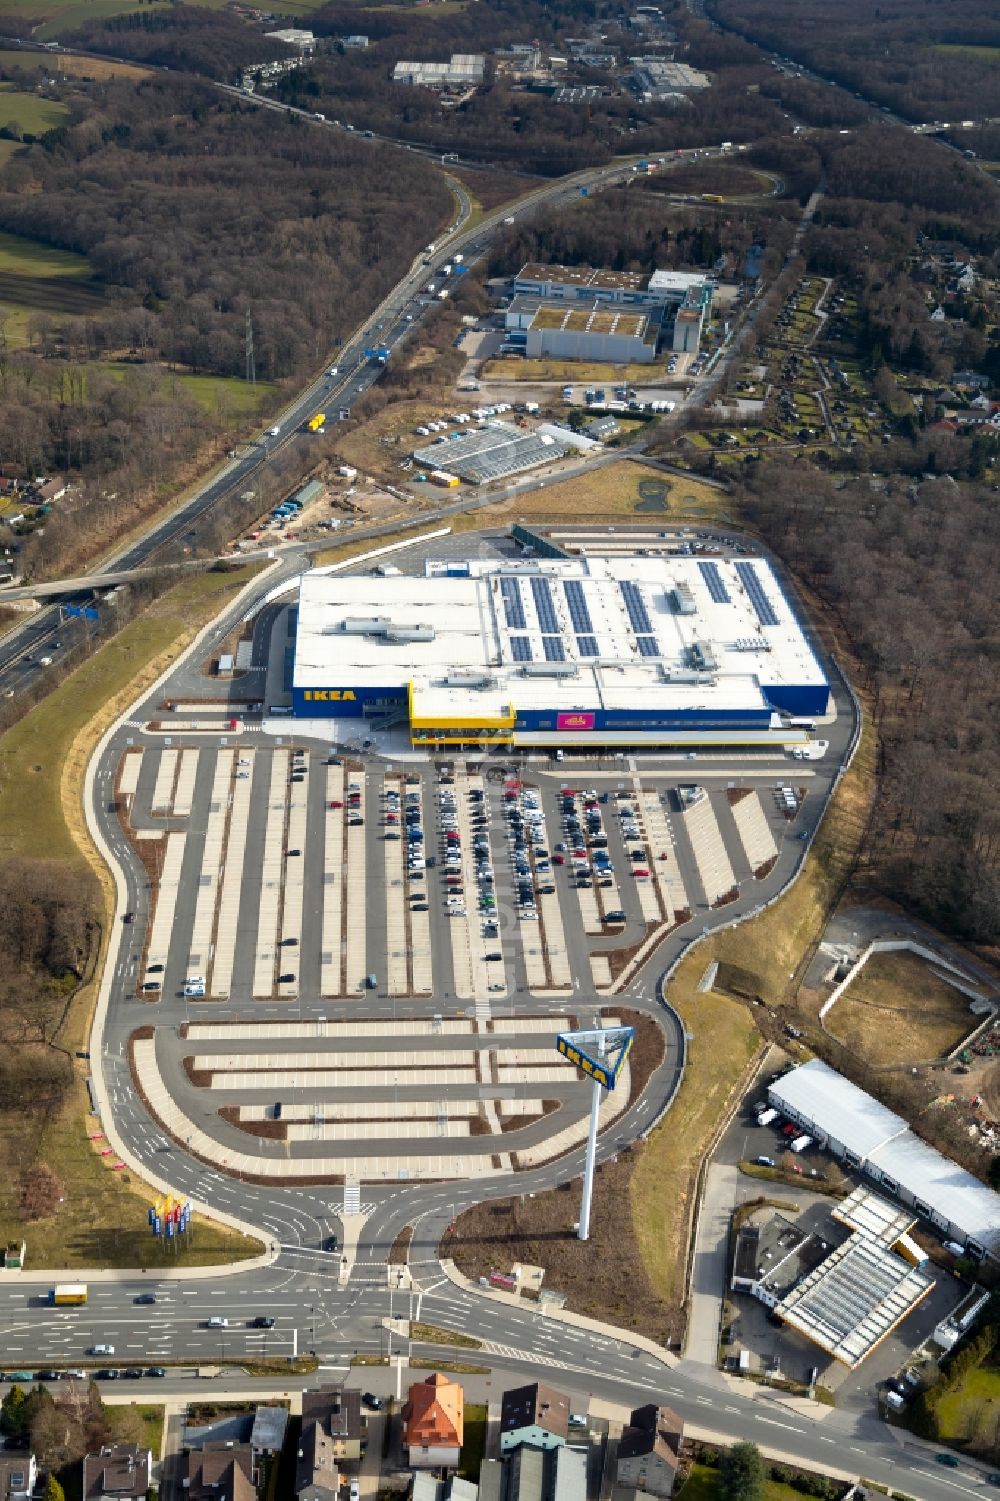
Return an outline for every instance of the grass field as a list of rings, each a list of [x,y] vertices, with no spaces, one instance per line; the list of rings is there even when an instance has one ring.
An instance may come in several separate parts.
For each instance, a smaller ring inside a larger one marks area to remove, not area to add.
[[[102,288],[92,278],[90,265],[85,257],[18,236],[0,232],[0,323],[4,328],[8,344],[23,344],[28,342],[31,319],[35,313],[82,316],[94,311],[103,299]]]
[[[668,374],[665,360],[658,364],[633,364],[617,365],[579,361],[547,359],[495,358],[484,362],[481,373],[482,380],[536,383],[551,382],[576,386],[597,384],[612,385],[628,383],[650,385],[671,382],[675,378]]]
[[[36,0],[0,0],[0,21],[4,17],[27,19],[35,24],[31,35],[35,41],[51,41],[89,21],[101,20],[127,12],[147,9],[154,0],[147,0],[147,4],[141,4],[134,0]]]
[[[827,1030],[858,1055],[876,1066],[930,1062],[950,1052],[978,1020],[969,1009],[969,1000],[945,981],[935,969],[913,953],[900,952],[873,955],[825,1019]]]
[[[185,580],[101,649],[0,740],[0,855],[24,855],[63,861],[69,876],[97,860],[87,848],[80,798],[83,771],[99,736],[144,682],[150,682],[252,574],[250,569],[228,574],[202,574]],[[0,1179],[0,1237],[5,1241],[28,1239],[30,1266],[66,1268],[92,1265],[167,1266],[178,1260],[169,1243],[153,1240],[146,1219],[149,1198],[128,1172],[113,1173],[88,1136],[99,1128],[90,1115],[82,1070],[62,1113],[47,1119],[24,1118],[10,1111],[0,1112],[0,1157],[7,1169]],[[61,1181],[65,1193],[55,1215],[26,1226],[17,1215],[17,1164],[38,1158],[48,1162]],[[180,1263],[199,1264],[244,1258],[259,1251],[256,1243],[196,1218],[191,1242],[179,1252]],[[59,1041],[71,1051],[85,1046],[94,988],[85,986],[74,1002]]]
[[[13,83],[0,82],[0,127],[16,124],[22,134],[40,135],[69,119],[70,112],[66,106],[56,101],[41,97],[31,92],[17,89]]]
[[[272,402],[278,390],[276,383],[260,381],[253,387],[242,379],[210,376],[198,376],[157,367],[161,369],[168,391],[174,384],[177,390],[193,397],[204,409],[229,418],[252,416]],[[113,362],[99,367],[115,376],[121,376],[128,370],[134,370],[134,366]]]
[[[687,1480],[679,1491],[675,1492],[676,1501],[726,1501],[730,1493],[723,1488],[719,1471],[703,1464],[694,1464]],[[761,1501],[803,1501],[803,1492],[781,1482],[767,1479],[761,1492]]]
[[[941,53],[963,56],[990,63],[1000,63],[1000,46],[968,44],[949,44],[941,43],[933,46],[930,50]]]
[[[464,1425],[463,1442],[460,1454],[459,1476],[473,1483],[478,1483],[480,1467],[484,1456],[487,1427],[487,1408],[485,1404],[467,1404],[464,1409]]]
[[[65,53],[54,54],[14,49],[0,49],[0,68],[5,72],[14,72],[32,78],[42,75],[49,77],[53,75],[102,80],[114,77],[131,78],[137,80],[151,75],[149,70],[137,65]],[[9,13],[0,0],[0,14]]]
[[[944,1443],[960,1447],[978,1440],[991,1446],[1000,1414],[1000,1370],[991,1366],[980,1366],[969,1371],[956,1387],[941,1397],[936,1408],[940,1440]]]
[[[588,473],[565,480],[547,483],[545,488],[489,509],[490,522],[549,517],[554,521],[598,517],[626,517],[637,522],[676,519],[683,516],[704,517],[726,514],[727,492],[693,479],[681,478],[653,470],[637,462],[623,459],[620,463],[605,465]]]

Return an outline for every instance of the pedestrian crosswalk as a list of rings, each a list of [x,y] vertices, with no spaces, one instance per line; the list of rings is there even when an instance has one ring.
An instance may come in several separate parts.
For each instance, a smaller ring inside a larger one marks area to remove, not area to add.
[[[343,1212],[345,1216],[356,1215],[361,1212],[360,1190],[360,1181],[348,1179],[344,1183],[343,1206]]]
[[[488,1341],[483,1341],[480,1347],[483,1352],[503,1358],[522,1360],[529,1359],[532,1365],[544,1365],[565,1370],[577,1369],[573,1365],[542,1353],[526,1352],[522,1349]]]
[[[475,1011],[474,1013],[476,1022],[489,1022],[491,1018],[491,1008],[489,999],[480,997],[475,999]]]

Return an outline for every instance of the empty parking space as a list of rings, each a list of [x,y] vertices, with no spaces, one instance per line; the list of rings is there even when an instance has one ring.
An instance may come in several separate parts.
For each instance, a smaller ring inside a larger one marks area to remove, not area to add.
[[[187,975],[189,979],[199,976],[204,990],[205,972],[211,959],[220,868],[222,864],[233,766],[233,751],[220,751],[216,759],[210,800],[202,843],[202,860],[196,899],[194,919],[187,962]]]
[[[331,765],[326,768],[326,799],[322,908],[320,990],[322,996],[338,996],[343,994],[343,968],[344,946],[342,897],[344,886],[344,777],[342,765]]]
[[[177,817],[190,817],[196,782],[200,753],[197,749],[188,748],[181,752],[176,784],[171,807],[172,814]]]
[[[399,1121],[449,1117],[460,1118],[475,1115],[479,1110],[479,1101],[471,1099],[442,1101],[414,1100],[400,1101],[396,1100],[328,1101],[322,1105],[324,1118],[331,1121]],[[283,1104],[282,1118],[288,1120],[313,1120],[317,1107],[315,1103],[292,1103]],[[241,1120],[254,1121],[273,1118],[273,1106],[262,1104],[241,1106],[239,1112]],[[540,1104],[536,1110],[523,1113],[540,1113]]]
[[[305,881],[305,850],[307,830],[307,782],[292,782],[289,786],[289,803],[281,910],[280,941],[281,953],[279,965],[278,994],[287,999],[298,994],[299,947],[302,937],[302,922]],[[293,776],[303,775],[293,769]],[[298,764],[293,757],[293,768]]]
[[[134,799],[138,786],[139,777],[143,760],[143,751],[132,750],[127,752],[123,758],[119,772],[117,789],[120,796]]]
[[[474,1066],[474,1060],[469,1049],[385,1050],[373,1051],[361,1049],[348,1052],[338,1052],[332,1049],[317,1051],[269,1051],[265,1053],[196,1054],[192,1066],[198,1071],[218,1071],[228,1069],[254,1070],[270,1068],[289,1069],[301,1068],[376,1067],[406,1069],[413,1072],[413,1082],[420,1084],[423,1067],[450,1068],[456,1066]]]
[[[728,799],[739,836],[751,868],[755,875],[766,873],[777,856],[778,850],[758,794],[755,790],[747,788],[730,790]]]
[[[260,1041],[293,1039],[342,1038],[414,1037],[444,1035],[468,1035],[473,1029],[470,1021],[459,1018],[442,1019],[360,1020],[322,1020],[310,1022],[270,1022],[192,1023],[187,1032],[188,1039],[194,1043],[213,1041]],[[552,1030],[554,1026],[567,1024],[566,1018],[538,1019],[529,1026],[518,1021],[518,1030]]]
[[[469,1120],[403,1120],[347,1123],[327,1121],[322,1114],[323,1107],[319,1107],[311,1124],[290,1123],[285,1137],[288,1141],[323,1140],[334,1142],[384,1141],[388,1136],[394,1139],[447,1139],[470,1138],[471,1132]]]
[[[644,790],[640,799],[643,823],[645,827],[652,863],[649,867],[653,873],[665,922],[673,924],[677,919],[677,914],[688,909],[688,899],[675,852],[673,835],[664,805],[659,794],[652,790]]]
[[[163,967],[168,959],[181,873],[187,839],[187,835],[181,831],[168,834],[163,844],[163,856],[157,883],[155,905],[147,952],[147,970],[153,963]]]
[[[229,829],[219,902],[210,990],[213,995],[224,997],[229,995],[231,990],[242,888],[247,831],[250,814],[254,757],[250,755],[240,757],[233,789]]]
[[[354,993],[364,988],[367,969],[367,926],[365,833],[364,822],[366,801],[364,773],[354,772],[348,780],[347,873],[349,899],[346,906],[345,982],[347,993]]]
[[[179,753],[176,749],[162,749],[160,755],[150,810],[155,814],[166,814],[171,810]]]
[[[735,887],[735,878],[708,793],[698,788],[692,800],[683,805],[682,821],[689,840],[707,904],[713,906],[732,893]]]
[[[402,837],[394,826],[388,826],[384,837],[384,852],[386,907],[386,982],[389,995],[403,995],[408,993],[409,982],[407,914],[407,896],[404,878],[404,849]],[[383,809],[397,805],[399,800],[401,779],[397,777],[386,777],[383,786]]]
[[[273,993],[277,932],[284,867],[284,841],[287,804],[289,756],[286,750],[275,750],[272,754],[266,818],[265,838],[260,878],[260,900],[256,943],[253,991],[254,996],[268,997]]]
[[[389,1068],[319,1068],[267,1069],[256,1071],[226,1071],[211,1073],[210,1089],[243,1093],[263,1089],[271,1091],[296,1087],[316,1090],[418,1087],[424,1090],[453,1084],[469,1086],[478,1082],[474,1065],[452,1068],[430,1068],[420,1071],[419,1075]]]

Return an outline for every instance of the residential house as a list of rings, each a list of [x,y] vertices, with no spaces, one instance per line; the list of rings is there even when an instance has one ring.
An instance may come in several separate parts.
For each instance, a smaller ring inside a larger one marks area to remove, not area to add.
[[[680,1417],[669,1408],[648,1404],[633,1411],[620,1439],[617,1460],[617,1481],[620,1486],[637,1489],[655,1497],[668,1498],[672,1495],[678,1469],[683,1438],[683,1423]]]
[[[257,1501],[252,1449],[249,1443],[214,1441],[188,1453],[187,1501]]]
[[[35,488],[34,495],[35,504],[51,504],[60,499],[67,493],[68,487],[67,483],[63,478],[55,477],[38,484]]]
[[[343,1463],[360,1462],[362,1447],[362,1422],[360,1393],[336,1385],[303,1392],[302,1429],[297,1458],[295,1491],[298,1501],[330,1501],[337,1496],[340,1484],[340,1468]]]
[[[534,1383],[504,1393],[501,1408],[500,1435],[500,1456],[508,1455],[521,1444],[529,1444],[544,1449],[566,1444],[569,1422],[569,1400],[565,1395],[541,1383]]]
[[[29,1451],[18,1451],[6,1450],[0,1453],[0,1501],[29,1501],[37,1481],[37,1468],[34,1454]]]
[[[411,1384],[408,1401],[403,1410],[402,1442],[410,1467],[417,1468],[457,1467],[464,1436],[464,1392],[462,1386],[440,1373],[435,1373],[427,1381]]]
[[[152,1457],[150,1449],[133,1443],[113,1443],[86,1455],[83,1461],[83,1501],[143,1501],[151,1484],[152,1468]]]

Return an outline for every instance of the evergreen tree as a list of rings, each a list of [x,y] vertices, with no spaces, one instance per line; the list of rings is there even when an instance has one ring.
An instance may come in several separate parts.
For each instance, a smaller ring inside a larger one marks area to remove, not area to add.
[[[726,1501],[762,1501],[766,1476],[763,1459],[757,1446],[749,1441],[735,1444],[723,1457],[720,1468],[721,1489]]]

